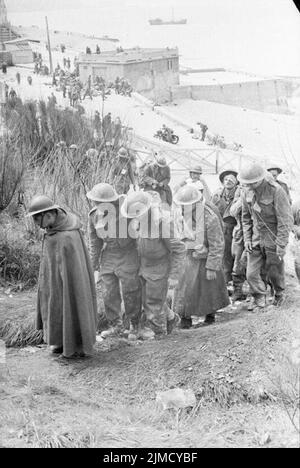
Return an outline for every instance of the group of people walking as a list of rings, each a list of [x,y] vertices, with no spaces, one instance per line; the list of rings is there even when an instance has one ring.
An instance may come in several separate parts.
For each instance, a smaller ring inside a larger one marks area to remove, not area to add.
[[[192,168],[189,175],[172,191],[169,185],[171,174],[165,159],[158,156],[154,162],[144,168],[135,192],[128,190],[134,181],[126,185],[122,176],[131,178],[126,165],[130,159],[124,148],[119,151],[124,167],[106,183],[97,184],[85,195],[94,205],[88,216],[89,253],[86,247],[78,219],[44,196],[35,197],[27,214],[33,216],[35,223],[45,231],[39,283],[38,304],[38,327],[44,329],[45,341],[52,346],[53,353],[61,353],[66,357],[91,354],[97,330],[96,284],[100,284],[108,327],[101,335],[104,340],[109,336],[121,336],[129,340],[160,338],[171,333],[175,326],[187,329],[193,327],[193,317],[204,317],[197,327],[214,324],[216,312],[230,305],[228,286],[233,282],[233,301],[247,299],[242,285],[248,281],[251,299],[248,310],[260,310],[265,307],[269,287],[274,307],[282,305],[285,297],[284,257],[293,223],[292,207],[286,189],[273,176],[282,169],[273,167],[268,171],[258,164],[247,166],[240,171],[226,170],[219,176],[222,187],[212,195],[203,177],[201,167]]]

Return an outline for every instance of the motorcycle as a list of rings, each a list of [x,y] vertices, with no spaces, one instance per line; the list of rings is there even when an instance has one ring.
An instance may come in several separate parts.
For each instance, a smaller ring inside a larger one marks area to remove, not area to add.
[[[179,141],[179,137],[173,133],[173,130],[171,133],[171,135],[170,135],[162,130],[158,130],[154,136],[154,137],[162,140],[172,144],[177,144]]]

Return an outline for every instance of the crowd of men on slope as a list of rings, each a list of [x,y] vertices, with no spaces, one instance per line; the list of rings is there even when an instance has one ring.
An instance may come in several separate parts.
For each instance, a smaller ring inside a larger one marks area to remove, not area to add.
[[[248,310],[263,310],[267,304],[268,288],[271,288],[272,304],[281,307],[285,298],[284,256],[293,226],[293,214],[287,186],[276,178],[281,171],[276,165],[267,171],[257,163],[241,169],[239,174],[233,170],[227,170],[220,174],[221,188],[212,196],[202,174],[201,167],[192,168],[188,177],[172,191],[169,186],[170,170],[164,158],[158,157],[156,161],[143,168],[138,191],[129,192],[133,176],[128,169],[129,155],[123,147],[119,152],[120,166],[118,171],[114,169],[111,183],[97,183],[86,196],[95,204],[88,217],[89,254],[85,244],[78,219],[55,204],[45,196],[38,196],[32,200],[28,213],[39,227],[45,230],[38,293],[38,328],[43,329],[45,342],[51,346],[53,352],[68,357],[91,354],[95,340],[97,327],[96,284],[100,283],[109,328],[101,333],[102,338],[119,335],[130,340],[151,339],[171,333],[174,327],[189,328],[193,327],[193,317],[205,317],[200,326],[210,325],[215,322],[215,314],[230,304],[228,287],[233,280],[233,301],[246,300],[244,286],[246,279],[249,285],[251,299]],[[300,224],[300,207],[294,209],[294,223]],[[168,297],[168,290],[174,291],[171,303]],[[122,300],[126,314],[122,315]],[[299,228],[294,231],[299,236]]]

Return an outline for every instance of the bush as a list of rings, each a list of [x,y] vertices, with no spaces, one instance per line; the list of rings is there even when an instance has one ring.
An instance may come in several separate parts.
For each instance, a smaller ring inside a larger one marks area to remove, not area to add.
[[[19,285],[23,289],[30,288],[37,284],[40,260],[40,253],[41,247],[40,242],[28,237],[22,220],[17,220],[2,216],[0,223],[0,278],[4,284]]]
[[[10,137],[1,137],[0,140],[0,212],[7,208],[13,199],[14,196],[20,185],[25,169],[25,164],[23,156],[16,142]]]

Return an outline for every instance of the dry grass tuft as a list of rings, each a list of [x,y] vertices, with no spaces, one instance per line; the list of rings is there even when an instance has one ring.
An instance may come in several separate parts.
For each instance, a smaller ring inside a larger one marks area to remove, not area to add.
[[[33,319],[26,319],[22,322],[16,323],[12,321],[7,321],[0,325],[0,337],[4,340],[7,347],[16,347],[35,346],[39,345],[43,343],[43,332],[35,329],[35,325]]]
[[[95,445],[95,440],[93,435],[91,434],[84,435],[74,434],[73,435],[68,433],[62,434],[50,433],[52,434],[37,434],[37,441],[34,445],[35,448],[93,448]]]

